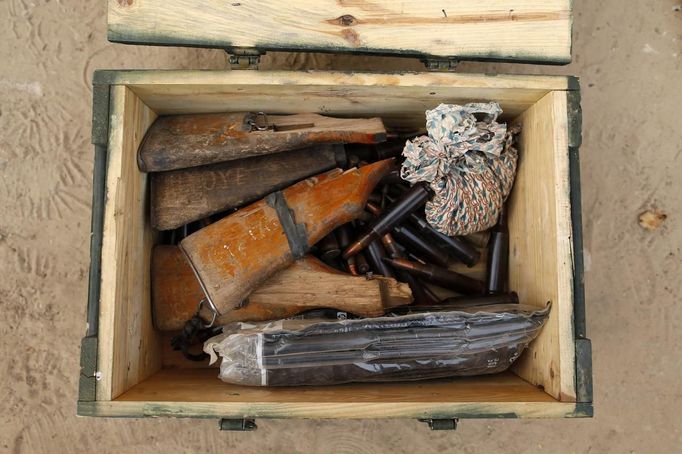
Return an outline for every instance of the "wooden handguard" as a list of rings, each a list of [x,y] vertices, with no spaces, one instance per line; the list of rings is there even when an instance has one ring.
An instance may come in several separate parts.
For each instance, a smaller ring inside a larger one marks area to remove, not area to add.
[[[393,164],[393,158],[369,165],[344,171],[336,169],[300,182],[280,192],[274,193],[204,228],[182,240],[180,245],[210,301],[222,315],[239,306],[247,296],[274,273],[287,267],[295,260],[303,257],[310,247],[335,228],[360,216],[371,192],[380,179],[389,172]]]
[[[158,118],[149,129],[138,151],[138,166],[142,172],[158,172],[191,167],[291,150],[322,143],[378,143],[386,140],[386,130],[380,118],[360,119],[345,119],[329,117],[311,113],[291,115],[257,115],[242,113],[197,114],[164,116]]]
[[[331,308],[366,317],[380,316],[393,307],[411,304],[412,295],[408,286],[393,279],[379,276],[371,280],[341,273],[309,255],[295,262],[289,267],[275,274],[249,296],[246,304],[217,318],[216,325],[239,321],[262,321],[286,318],[311,309]],[[163,331],[179,330],[195,314],[199,302],[204,296],[202,289],[179,247],[160,244],[153,249],[151,278],[153,315],[156,328]]]

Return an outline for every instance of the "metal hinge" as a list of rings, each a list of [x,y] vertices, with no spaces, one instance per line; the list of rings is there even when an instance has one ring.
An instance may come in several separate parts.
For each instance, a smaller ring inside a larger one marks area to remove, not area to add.
[[[459,60],[452,58],[444,58],[440,59],[434,58],[425,58],[420,60],[424,63],[427,70],[432,71],[454,71],[459,63]]]
[[[458,424],[459,418],[453,418],[451,419],[419,419],[420,423],[421,422],[427,423],[431,430],[456,430]]]
[[[233,48],[225,50],[228,54],[228,61],[232,70],[257,70],[259,65],[261,56],[265,54],[265,52],[254,48]]]
[[[219,421],[219,430],[242,431],[252,431],[258,429],[254,419],[233,419],[221,418]]]

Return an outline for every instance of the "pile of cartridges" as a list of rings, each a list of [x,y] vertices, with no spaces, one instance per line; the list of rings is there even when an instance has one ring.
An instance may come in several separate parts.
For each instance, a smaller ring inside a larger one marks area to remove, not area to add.
[[[504,211],[494,229],[465,237],[450,237],[435,230],[424,218],[424,205],[432,195],[427,184],[408,185],[399,175],[401,154],[406,140],[423,132],[417,131],[387,133],[380,118],[342,119],[311,114],[271,115],[259,113],[160,116],[148,132],[137,155],[140,169],[151,174],[151,225],[162,233],[153,252],[151,276],[154,323],[158,330],[181,332],[174,344],[191,359],[205,358],[188,352],[191,343],[203,343],[210,335],[199,333],[233,322],[254,322],[283,319],[313,311],[334,317],[352,318],[449,310],[495,304],[519,303],[516,294],[507,290],[508,236]]]

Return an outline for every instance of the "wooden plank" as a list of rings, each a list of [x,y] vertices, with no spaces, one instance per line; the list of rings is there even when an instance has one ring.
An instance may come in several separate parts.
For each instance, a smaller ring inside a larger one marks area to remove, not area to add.
[[[342,90],[345,86],[406,87],[442,87],[490,89],[514,89],[511,91],[539,90],[545,93],[552,90],[566,90],[574,87],[575,81],[573,77],[558,75],[538,75],[442,72],[403,72],[399,73],[320,71],[236,71],[214,70],[96,70],[94,76],[94,83],[101,84],[126,85],[139,95],[138,90],[156,90],[161,93],[176,86],[191,86],[198,90],[206,91],[226,85],[238,85],[240,89],[249,87],[279,90],[284,93],[296,90],[300,87],[321,86]],[[146,97],[141,97],[146,104],[156,110],[155,106],[148,104]]]
[[[549,320],[538,337],[515,365],[515,372],[533,384],[542,385],[549,394],[563,401],[575,401],[575,359],[573,325],[573,306],[570,192],[568,168],[567,92],[551,92],[517,119],[523,128],[519,145],[519,164],[515,185],[510,198],[509,222],[510,236],[510,288],[518,293],[521,303],[543,306],[549,301],[552,305]]]
[[[159,340],[152,326],[150,306],[150,286],[149,273],[151,250],[154,238],[148,219],[148,206],[146,201],[147,176],[137,170],[136,152],[145,132],[157,116],[126,87],[112,87],[105,207],[102,249],[101,282],[99,324],[98,369],[103,375],[97,386],[97,400],[111,400],[160,368],[160,349]]]
[[[97,416],[244,417],[303,418],[412,418],[435,417],[493,418],[508,417],[540,418],[577,416],[575,404],[558,402],[541,390],[509,372],[490,376],[419,382],[353,384],[324,387],[271,388],[243,387],[224,383],[216,378],[217,369],[164,369],[133,388],[113,402],[79,403],[79,413]]]
[[[229,48],[255,48],[267,50],[319,51],[403,55],[431,55],[472,59],[510,60],[564,63],[570,62],[572,17],[571,0],[516,0],[512,2],[497,0],[465,0],[445,3],[435,0],[410,0],[398,2],[390,0],[295,0],[284,2],[273,0],[243,0],[236,2],[205,0],[199,5],[195,0],[126,0],[109,0],[108,23],[108,40],[120,42]]]
[[[510,372],[483,376],[413,382],[349,384],[330,386],[277,387],[266,388],[242,386],[225,383],[217,378],[217,370],[210,368],[192,369],[163,369],[119,397],[118,401],[238,402],[249,403],[341,403],[345,402],[366,403],[394,402],[398,403],[473,402],[556,402],[551,396]]]
[[[156,72],[137,72],[102,73],[100,77],[117,84],[130,84],[131,89],[149,106],[160,114],[177,114],[207,112],[224,112],[227,105],[231,111],[265,111],[272,114],[314,112],[343,117],[358,117],[381,116],[388,128],[423,129],[425,111],[440,102],[457,103],[493,101],[500,102],[508,119],[520,114],[552,90],[566,89],[569,78],[553,76],[499,76],[432,73],[400,74],[370,74],[327,72],[249,72],[248,77],[241,71],[180,71]]]
[[[78,402],[78,415],[85,416],[112,417],[139,417],[206,418],[276,418],[291,419],[295,418],[336,419],[385,419],[389,418],[436,419],[459,418],[467,419],[480,418],[492,419],[509,418],[559,418],[592,417],[592,408],[583,404],[552,402],[438,402],[428,403],[414,402],[366,403],[342,402],[330,404],[313,402],[297,403],[277,403],[207,402],[188,403],[171,401],[166,402],[148,401],[113,401],[109,402]]]

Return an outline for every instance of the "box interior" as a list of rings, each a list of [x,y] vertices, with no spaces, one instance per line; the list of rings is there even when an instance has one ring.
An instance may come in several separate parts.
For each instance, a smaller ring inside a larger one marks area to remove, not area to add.
[[[98,368],[103,377],[97,383],[97,401],[114,405],[163,403],[181,413],[182,403],[206,403],[197,414],[268,416],[285,415],[351,417],[391,416],[432,414],[442,406],[477,403],[492,414],[523,410],[534,415],[566,413],[564,403],[575,403],[575,361],[573,327],[573,267],[568,173],[567,78],[535,76],[498,77],[430,73],[426,74],[378,75],[331,73],[265,73],[155,72],[153,76],[130,72],[111,84],[108,155],[102,252]],[[551,317],[538,337],[509,372],[500,375],[418,382],[267,389],[235,386],[219,381],[216,369],[185,361],[168,347],[169,334],[156,331],[152,324],[149,274],[150,258],[156,235],[149,223],[147,175],[137,169],[136,151],[143,136],[156,117],[164,114],[262,110],[271,113],[317,112],[337,116],[381,116],[388,128],[424,127],[424,111],[441,103],[463,103],[477,101],[497,101],[503,106],[504,120],[522,125],[518,174],[509,204],[510,254],[510,288],[518,293],[522,302],[540,307],[552,302]]]

